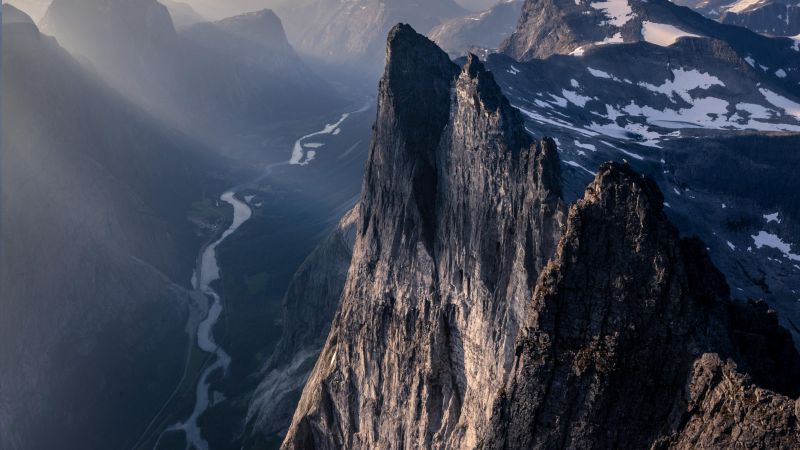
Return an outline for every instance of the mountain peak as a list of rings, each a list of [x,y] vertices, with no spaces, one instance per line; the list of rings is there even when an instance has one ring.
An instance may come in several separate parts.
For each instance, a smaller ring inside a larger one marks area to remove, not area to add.
[[[579,448],[647,448],[674,445],[678,448],[692,448],[691,442],[714,442],[715,446],[727,447],[733,444],[731,429],[746,430],[741,435],[748,445],[784,448],[797,440],[795,400],[799,389],[786,381],[800,377],[799,359],[790,336],[760,304],[733,302],[723,275],[713,265],[702,242],[695,238],[681,239],[662,211],[663,196],[654,181],[633,171],[627,164],[604,164],[584,195],[571,209],[556,256],[542,273],[518,340],[515,367],[495,406],[490,433],[481,447],[488,449],[568,447]],[[759,408],[757,398],[763,398],[771,407]],[[759,427],[765,420],[777,425],[773,427]],[[734,417],[726,415],[729,410],[742,411]]]
[[[512,362],[515,336],[538,273],[555,250],[562,218],[558,156],[551,140],[533,144],[518,113],[501,94],[492,75],[476,57],[470,57],[463,69],[452,63],[443,51],[405,25],[398,25],[389,34],[386,72],[380,84],[377,118],[363,186],[357,235],[350,273],[329,339],[308,382],[283,448],[334,447],[363,448],[471,448],[478,442],[478,428],[487,418],[486,400],[496,395],[496,385]],[[381,397],[381,405],[369,400]]]
[[[654,180],[637,172],[628,163],[608,162],[601,166],[592,184],[588,186],[584,202],[602,202],[606,197],[615,201],[626,200],[637,196],[642,203],[641,208],[649,213],[660,217],[663,210],[664,197]]]
[[[22,23],[36,26],[35,23],[31,17],[11,4],[4,3],[2,7],[2,25],[8,25],[18,23]]]

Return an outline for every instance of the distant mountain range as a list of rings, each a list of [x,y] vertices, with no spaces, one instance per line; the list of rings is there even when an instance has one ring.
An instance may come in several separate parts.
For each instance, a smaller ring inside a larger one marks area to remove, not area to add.
[[[359,0],[343,2],[336,0],[278,0],[271,6],[284,22],[291,42],[299,52],[308,55],[325,64],[345,66],[354,64],[368,71],[370,77],[377,79],[384,62],[383,38],[392,26],[398,22],[409,22],[425,33],[448,19],[465,16],[468,12],[452,0],[411,1],[407,0]]]
[[[252,13],[210,24],[201,23],[176,31],[168,9],[155,0],[54,0],[42,21],[43,31],[55,37],[66,49],[84,59],[113,87],[165,122],[219,146],[228,145],[229,138],[278,119],[285,120],[319,113],[337,104],[341,99],[325,81],[310,72],[288,43],[280,21],[270,10]]]
[[[488,9],[477,13],[449,20],[435,27],[427,34],[434,42],[453,56],[463,56],[468,52],[479,53],[483,54],[497,50],[516,28],[524,1],[520,0],[501,1]]]

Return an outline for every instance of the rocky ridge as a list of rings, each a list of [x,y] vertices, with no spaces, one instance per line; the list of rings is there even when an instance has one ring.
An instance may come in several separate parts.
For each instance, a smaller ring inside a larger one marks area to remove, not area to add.
[[[558,251],[541,276],[517,344],[514,372],[497,402],[490,432],[481,448],[653,448],[742,447],[791,448],[800,443],[800,431],[797,426],[800,360],[788,332],[778,326],[776,317],[761,303],[740,303],[731,301],[728,287],[721,273],[713,266],[700,240],[682,239],[663,213],[663,197],[655,183],[621,164],[605,164],[583,198],[571,208]]]

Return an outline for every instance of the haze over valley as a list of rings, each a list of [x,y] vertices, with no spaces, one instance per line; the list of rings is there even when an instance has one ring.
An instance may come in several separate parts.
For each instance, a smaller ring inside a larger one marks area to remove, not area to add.
[[[800,17],[790,3],[641,0],[229,0],[4,0],[2,13],[2,147],[0,151],[0,448],[9,450],[258,449],[798,448],[800,443],[800,97]]]

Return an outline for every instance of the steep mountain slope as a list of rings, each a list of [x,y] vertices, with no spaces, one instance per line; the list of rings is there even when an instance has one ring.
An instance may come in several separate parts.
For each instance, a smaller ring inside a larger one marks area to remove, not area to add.
[[[279,18],[270,9],[244,14],[214,22],[197,24],[182,31],[180,35],[188,58],[203,75],[199,82],[203,90],[200,98],[187,92],[183,101],[191,110],[212,111],[203,122],[209,127],[219,126],[219,122],[230,124],[233,130],[244,130],[249,133],[279,121],[311,115],[341,107],[342,102],[331,86],[322,78],[311,72],[290,46]]]
[[[735,3],[723,13],[719,19],[722,23],[741,26],[763,34],[775,36],[794,36],[800,34],[800,7],[796,4],[774,1],[763,1],[754,3],[748,2],[744,5],[740,5],[741,2]]]
[[[202,16],[187,3],[174,0],[159,0],[160,3],[167,7],[174,25],[177,30],[181,30],[195,24],[205,22],[208,20]]]
[[[517,31],[504,43],[502,51],[515,59],[527,61],[537,58],[545,58],[554,54],[581,54],[589,48],[616,44],[646,41],[654,45],[668,46],[685,37],[701,37],[725,42],[739,57],[758,60],[762,66],[784,70],[778,77],[785,88],[797,91],[797,84],[800,80],[800,53],[792,40],[769,38],[745,29],[720,24],[686,8],[680,7],[666,0],[611,0],[607,2],[575,2],[571,0],[554,0],[542,1],[528,0],[523,8],[522,16]]]
[[[310,73],[288,44],[281,22],[271,11],[256,12],[210,24],[197,24],[177,34],[166,8],[154,0],[54,0],[43,21],[44,31],[52,35],[73,54],[82,56],[113,87],[166,123],[218,146],[232,146],[230,141],[278,119],[289,120],[325,111],[340,100],[327,83]]]
[[[699,239],[680,239],[662,211],[663,197],[654,181],[640,176],[624,165],[610,164],[602,166],[595,180],[587,189],[584,198],[571,208],[558,252],[542,274],[518,340],[514,371],[495,408],[491,431],[481,448],[655,448],[740,447],[793,448],[800,442],[798,423],[800,360],[789,335],[762,303],[741,304],[729,301],[729,290],[721,273],[714,268]]]
[[[205,170],[217,163],[190,141],[166,129],[129,104],[82,67],[51,38],[41,35],[30,20],[3,22],[2,99],[3,116],[0,217],[0,361],[0,447],[6,449],[61,449],[66,441],[87,449],[107,449],[128,446],[181,377],[187,335],[183,330],[193,302],[187,288],[199,240],[185,217],[199,184],[215,189]],[[4,19],[21,15],[5,4]]]
[[[726,24],[742,26],[756,32],[773,36],[793,36],[800,33],[800,20],[797,5],[778,0],[706,0],[702,1],[678,0],[673,3],[691,8],[707,17]]]
[[[247,418],[248,432],[253,442],[247,448],[255,446],[258,441],[285,431],[289,425],[298,399],[329,333],[331,322],[339,303],[352,257],[359,209],[355,207],[344,216],[334,231],[309,256],[295,275],[284,299],[283,332],[281,339],[262,371],[263,377],[251,403]]]
[[[370,77],[378,78],[383,65],[384,37],[393,25],[399,22],[409,23],[422,32],[427,32],[447,19],[467,15],[466,11],[451,0],[412,1],[406,0],[358,0],[342,2],[335,0],[278,0],[272,7],[285,22],[290,41],[301,53],[312,56],[323,63],[338,65],[356,65],[359,70],[367,69]]]
[[[496,49],[516,30],[524,0],[505,0],[481,12],[449,20],[437,26],[427,34],[433,42],[453,56],[462,56],[470,51],[474,53]]]
[[[380,85],[379,112],[365,180],[353,260],[340,306],[327,341],[307,385],[284,444],[285,448],[389,448],[408,446],[471,445],[477,442],[477,428],[490,414],[488,402],[513,358],[514,337],[537,274],[555,248],[562,212],[557,154],[552,141],[533,142],[521,126],[521,117],[505,100],[491,76],[474,57],[460,71],[439,48],[404,24],[389,33],[387,68]]]
[[[9,4],[2,10],[2,17],[3,23],[8,25],[15,24],[21,24],[36,25],[30,15],[24,12],[13,5]]]
[[[109,84],[131,98],[144,97],[144,106],[153,107],[154,99],[170,100],[164,104],[158,104],[160,110],[167,110],[177,115],[175,98],[169,94],[169,87],[164,83],[168,80],[180,78],[178,69],[173,61],[180,53],[176,34],[171,17],[166,7],[154,0],[53,0],[41,22],[42,32],[55,37],[61,46],[80,59],[85,58]]]

